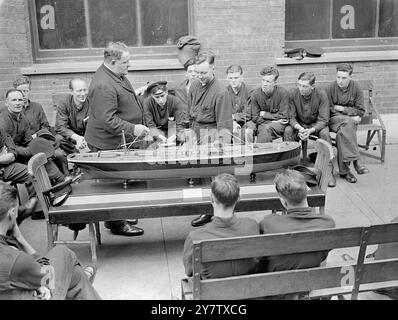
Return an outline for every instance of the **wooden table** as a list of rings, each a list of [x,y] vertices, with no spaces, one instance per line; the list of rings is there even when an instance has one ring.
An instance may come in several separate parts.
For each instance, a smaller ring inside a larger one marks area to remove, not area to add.
[[[124,186],[122,180],[85,180],[73,185],[73,192],[61,207],[49,207],[49,218],[51,224],[83,223],[124,219],[166,217],[206,214],[212,214],[212,209],[210,198],[210,178],[199,178],[194,180],[194,186],[189,186],[187,179],[140,181],[132,182]],[[256,182],[250,184],[250,178],[245,176],[238,177],[240,188],[241,198],[236,208],[236,212],[268,210],[283,210],[278,195],[272,182],[275,172],[257,174]],[[325,205],[325,194],[318,188],[309,189],[308,200],[310,207],[321,207]]]

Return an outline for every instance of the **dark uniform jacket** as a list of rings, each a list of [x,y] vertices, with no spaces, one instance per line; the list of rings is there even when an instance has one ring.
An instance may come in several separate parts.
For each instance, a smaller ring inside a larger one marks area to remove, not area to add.
[[[248,218],[238,218],[234,216],[228,219],[224,219],[214,216],[212,222],[208,224],[204,227],[190,232],[186,240],[184,245],[183,260],[185,271],[188,276],[192,276],[193,272],[193,266],[192,262],[193,252],[193,241],[202,240],[244,236],[257,235],[259,234],[259,228],[257,223],[255,220]],[[252,272],[256,264],[256,259],[239,259],[241,260],[224,261],[208,263],[203,264],[201,277],[202,279],[217,278],[247,274]]]
[[[56,121],[56,133],[60,134],[66,139],[70,138],[73,134],[77,134],[81,136],[84,136],[86,128],[87,120],[89,109],[88,100],[85,101],[79,110],[75,103],[72,95],[67,95],[61,99],[57,106]]]
[[[0,235],[0,299],[2,294],[8,290],[13,290],[17,289],[24,290],[35,290],[39,288],[44,274],[40,272],[42,265],[35,259],[40,257],[39,255],[31,256],[22,251],[17,241],[13,238],[8,236]]]
[[[41,104],[29,100],[28,105],[24,107],[22,112],[29,123],[32,133],[36,133],[38,131],[42,129],[46,129],[50,131],[51,132],[49,123],[45,113]]]
[[[365,113],[364,98],[362,90],[358,84],[351,79],[347,88],[343,89],[338,86],[336,80],[326,87],[326,92],[329,98],[330,106],[330,117],[341,114],[349,116],[358,116],[362,117]],[[340,105],[345,107],[345,110],[343,112],[339,112],[334,109],[334,105]]]
[[[306,128],[310,128],[314,127],[317,133],[323,129],[328,125],[329,119],[329,101],[326,94],[324,90],[315,87],[312,91],[311,95],[308,98],[301,95],[298,88],[295,88],[290,91],[290,105],[289,109],[290,115],[290,119],[289,124],[293,127],[298,123]]]
[[[260,223],[260,230],[262,234],[270,234],[319,229],[334,228],[335,224],[333,219],[327,215],[322,215],[313,213],[311,208],[298,208],[287,210],[287,215],[278,215],[272,214],[265,217]],[[316,252],[302,253],[265,257],[260,263],[261,267],[259,269],[264,272],[270,272],[297,269],[308,268],[319,266],[322,261],[327,257],[329,251],[320,251]]]
[[[15,158],[17,156],[16,147],[11,137],[0,127],[0,152],[2,151],[4,147],[6,147],[8,152],[14,154]],[[1,163],[0,165],[0,169],[2,167]]]
[[[193,82],[190,88],[188,102],[189,100],[189,110],[191,119],[199,124],[212,124],[216,125],[218,130],[226,129],[232,132],[233,125],[232,124],[232,103],[230,98],[224,85],[216,79],[214,77],[209,83],[204,86],[197,80]],[[226,138],[230,138],[230,136]]]
[[[135,139],[134,130],[135,124],[144,124],[144,115],[143,106],[141,102],[137,97],[131,84],[126,77],[119,77],[102,64],[96,72],[91,82],[88,95],[89,105],[89,117],[85,134],[85,139],[88,144],[103,150],[116,149],[122,143],[122,130],[124,130],[127,142]]]
[[[244,83],[242,83],[241,86],[237,92],[234,91],[230,85],[227,86],[227,90],[230,97],[232,101],[232,111],[235,121],[240,125],[244,124],[251,119],[251,113],[249,104],[249,100],[251,89]]]
[[[184,129],[184,121],[188,121],[187,111],[186,108],[180,100],[174,96],[168,94],[166,103],[163,107],[159,106],[154,99],[150,96],[146,98],[144,103],[145,119],[146,124],[150,129],[155,128],[159,129],[166,132],[168,131],[168,124],[169,118],[174,118],[176,125],[177,132]]]
[[[280,86],[276,85],[271,95],[267,95],[261,88],[256,89],[251,95],[250,102],[251,100],[252,119],[257,125],[271,120],[288,119],[289,103],[289,94],[287,90]],[[260,111],[265,111],[265,117],[260,116]]]
[[[18,157],[28,157],[32,156],[32,154],[28,147],[29,144],[32,139],[32,131],[28,121],[25,117],[23,113],[15,113],[11,112],[7,109],[4,109],[1,114],[0,123],[0,127],[11,137],[13,141],[16,146],[15,150]]]
[[[188,92],[186,88],[189,80],[187,79],[185,79],[185,80],[178,84],[177,86],[170,90],[175,97],[176,97],[182,102],[186,109],[188,108]]]

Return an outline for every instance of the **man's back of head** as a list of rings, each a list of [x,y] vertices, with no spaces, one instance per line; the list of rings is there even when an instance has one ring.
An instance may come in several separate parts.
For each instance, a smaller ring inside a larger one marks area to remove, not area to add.
[[[238,182],[235,176],[230,174],[224,173],[216,176],[211,184],[211,189],[213,205],[220,208],[224,210],[232,209],[232,213],[235,206],[239,199],[240,189]],[[215,210],[214,214],[216,215],[219,213]]]
[[[278,193],[281,198],[282,203],[287,209],[291,207],[307,206],[307,187],[305,179],[303,175],[299,172],[295,170],[287,169],[277,174],[274,180],[275,186]]]

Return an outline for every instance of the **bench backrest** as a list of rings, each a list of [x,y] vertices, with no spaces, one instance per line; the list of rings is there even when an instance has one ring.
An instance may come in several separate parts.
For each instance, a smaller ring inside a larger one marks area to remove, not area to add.
[[[279,234],[251,236],[245,237],[198,241],[194,241],[193,260],[193,299],[245,299],[333,288],[336,293],[352,293],[352,299],[356,299],[360,288],[360,284],[365,284],[398,280],[398,259],[381,260],[369,262],[364,262],[367,245],[398,242],[398,223],[391,223],[371,226],[304,231]],[[254,274],[223,278],[201,280],[200,275],[202,263],[288,254],[328,250],[359,246],[359,253],[357,259],[351,262],[343,261],[339,263],[315,268]]]
[[[354,80],[362,88],[364,97],[365,113],[362,119],[361,124],[367,124],[372,123],[373,119],[377,118],[376,112],[375,108],[373,104],[373,80]],[[329,85],[333,81],[316,81],[315,85],[320,88],[324,88]],[[297,85],[294,83],[280,83],[278,84],[288,90],[293,88]]]

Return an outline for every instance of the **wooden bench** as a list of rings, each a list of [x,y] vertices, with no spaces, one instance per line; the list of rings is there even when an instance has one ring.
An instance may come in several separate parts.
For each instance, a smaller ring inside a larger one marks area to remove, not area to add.
[[[80,223],[89,224],[90,240],[93,261],[96,260],[95,251],[95,240],[100,243],[100,236],[98,222],[124,219],[170,217],[206,214],[212,214],[213,210],[210,198],[210,178],[194,179],[197,184],[193,187],[188,186],[186,179],[141,181],[124,185],[122,180],[84,180],[77,184],[72,185],[72,193],[62,206],[51,206],[48,200],[43,195],[43,190],[49,189],[49,182],[47,174],[43,166],[47,160],[42,152],[31,158],[28,164],[29,173],[32,177],[34,186],[40,201],[42,203],[47,225],[47,233],[48,247],[52,247],[57,243],[79,243],[72,240],[64,241],[58,240],[58,226],[63,224]],[[243,212],[265,210],[283,210],[280,200],[273,183],[275,172],[257,173],[256,183],[251,183],[249,176],[238,176],[241,189],[241,196],[240,201],[236,208],[236,212]],[[324,213],[327,185],[330,174],[326,168],[331,155],[331,146],[324,140],[318,138],[317,145],[319,151],[315,166],[322,171],[319,186],[309,189],[308,202],[311,207],[318,208],[320,213]],[[93,226],[96,226],[96,233]]]
[[[366,140],[364,144],[357,144],[360,148],[360,153],[366,156],[379,160],[383,163],[385,160],[386,136],[386,128],[374,100],[373,89],[373,80],[355,80],[363,90],[364,97],[365,113],[360,124],[357,127],[357,131],[362,131],[367,132]],[[380,152],[380,156],[377,156],[368,152],[370,145],[377,133],[378,145]],[[318,87],[324,88],[332,82],[320,81],[316,81],[315,85]],[[305,142],[302,146],[303,160],[305,163],[307,154],[307,145]],[[295,87],[295,83],[280,83],[279,85],[287,89]],[[331,133],[332,140],[335,144],[335,133]]]
[[[351,299],[357,299],[359,292],[370,291],[385,288],[398,287],[398,256],[396,259],[365,261],[366,248],[370,245],[398,242],[398,223],[391,223],[362,227],[340,228],[243,237],[211,240],[194,241],[193,258],[193,277],[181,281],[182,299],[206,300],[219,299],[231,300],[236,299],[248,299],[296,293],[304,293],[307,298],[329,297],[339,295],[351,294]],[[202,264],[226,260],[230,260],[328,250],[349,247],[359,247],[359,252],[357,260],[337,262],[318,267],[305,269],[253,274],[215,279],[200,279]]]

